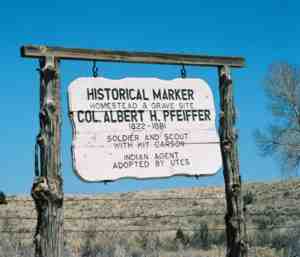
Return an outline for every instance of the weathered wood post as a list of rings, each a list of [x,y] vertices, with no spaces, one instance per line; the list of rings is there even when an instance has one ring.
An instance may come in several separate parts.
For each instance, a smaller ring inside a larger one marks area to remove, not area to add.
[[[60,95],[59,72],[59,60],[52,56],[46,56],[40,59],[40,111],[39,115],[40,123],[40,131],[37,137],[36,158],[39,158],[40,164],[36,160],[35,174],[36,178],[33,184],[31,193],[34,200],[37,212],[37,225],[34,240],[36,257],[62,257],[64,240],[63,235],[63,186],[61,174],[61,159],[60,152],[61,130],[61,112]]]
[[[233,95],[232,81],[230,75],[230,70],[228,66],[219,66],[219,85],[221,110],[220,125],[220,132],[221,148],[223,163],[223,172],[225,184],[226,201],[227,209],[225,220],[227,244],[227,257],[248,257],[248,250],[246,230],[244,217],[243,202],[241,190],[241,179],[239,167],[238,149],[236,143],[237,137],[237,133],[234,127],[235,125],[235,111]]]

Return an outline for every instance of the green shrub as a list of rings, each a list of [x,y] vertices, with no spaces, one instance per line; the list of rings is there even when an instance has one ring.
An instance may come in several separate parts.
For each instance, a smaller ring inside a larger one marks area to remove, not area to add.
[[[271,234],[269,230],[258,230],[253,236],[253,245],[261,247],[265,247],[270,246],[271,242]]]
[[[244,207],[245,206],[255,203],[254,202],[255,200],[255,196],[253,192],[249,191],[247,191],[243,196]]]
[[[191,240],[191,246],[198,249],[209,249],[211,245],[211,239],[208,226],[207,223],[201,223],[199,229],[196,230],[193,234]]]
[[[176,233],[176,235],[175,240],[180,242],[183,246],[187,246],[188,245],[190,240],[189,241],[189,236],[183,233],[185,232],[181,231],[183,230],[179,228]]]
[[[215,231],[212,233],[210,233],[210,240],[211,244],[219,246],[221,246],[225,245],[226,241],[226,237],[225,230],[220,230],[222,231]]]
[[[253,219],[253,221],[257,226],[259,230],[264,230],[268,228],[272,223],[272,221],[270,217],[263,215],[261,216],[257,216],[257,217]]]
[[[289,233],[286,233],[277,232],[273,233],[271,241],[271,247],[277,249],[275,250],[279,250],[288,247],[289,243],[290,240],[294,240],[293,239],[292,237],[291,239]]]
[[[253,221],[258,227],[258,229],[262,230],[267,229],[271,229],[275,226],[284,224],[285,220],[283,216],[278,215],[277,211],[273,210],[275,209],[273,208],[266,207],[266,208],[264,211],[264,215],[257,216],[257,217],[253,219]]]

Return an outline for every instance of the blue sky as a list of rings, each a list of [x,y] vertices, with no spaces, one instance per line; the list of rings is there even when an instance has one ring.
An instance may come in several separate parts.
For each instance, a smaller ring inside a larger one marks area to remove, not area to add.
[[[0,50],[1,54],[0,63],[1,70],[0,82],[1,86],[0,103],[1,110],[0,133],[1,137],[0,158],[0,189],[10,194],[19,193],[29,193],[33,177],[33,148],[38,128],[38,99],[39,79],[36,70],[38,63],[33,59],[24,59],[20,57],[19,48],[25,44],[43,44],[54,46],[166,52],[217,55],[242,56],[246,58],[247,68],[233,70],[236,105],[239,113],[238,120],[241,173],[244,181],[263,181],[280,179],[278,164],[269,158],[261,158],[254,144],[253,131],[258,128],[265,128],[272,119],[267,109],[267,101],[261,86],[268,67],[273,62],[284,60],[299,66],[300,25],[299,18],[300,1],[195,1],[134,1],[53,1],[49,2],[28,0],[29,1],[2,1],[0,5]],[[154,188],[187,187],[210,185],[219,185],[223,183],[222,171],[213,177],[196,179],[192,178],[178,178],[145,181],[125,180],[106,185],[100,184],[88,184],[81,181],[72,173],[70,156],[71,130],[67,114],[66,95],[68,84],[77,77],[92,76],[92,62],[63,61],[61,65],[63,110],[62,151],[65,192],[105,192],[130,191]],[[179,76],[181,67],[153,65],[106,63],[97,62],[101,76],[114,79],[125,77],[158,77],[162,79],[171,79]],[[187,77],[205,78],[213,89],[218,104],[217,70],[187,66]]]

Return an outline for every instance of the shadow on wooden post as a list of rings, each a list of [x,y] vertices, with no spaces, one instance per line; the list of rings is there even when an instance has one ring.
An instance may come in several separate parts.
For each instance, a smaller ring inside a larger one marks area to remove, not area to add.
[[[63,246],[64,242],[63,235],[63,186],[61,174],[61,161],[60,152],[61,130],[61,117],[59,72],[58,67],[59,61],[52,56],[48,56],[40,59],[40,111],[39,115],[40,123],[40,132],[37,137],[36,157],[41,161],[36,160],[35,175],[36,177],[33,183],[31,194],[34,200],[38,217],[36,230],[34,238],[35,252],[36,257],[63,257]]]
[[[227,257],[248,257],[248,247],[244,214],[241,184],[241,179],[239,167],[238,149],[236,143],[237,137],[237,133],[235,129],[235,115],[236,115],[234,106],[232,82],[230,75],[230,70],[228,66],[221,66],[219,69],[219,79],[220,101],[221,108],[220,127],[220,132],[221,148],[223,163],[223,171],[225,186],[226,200],[227,210],[225,218],[227,245]]]

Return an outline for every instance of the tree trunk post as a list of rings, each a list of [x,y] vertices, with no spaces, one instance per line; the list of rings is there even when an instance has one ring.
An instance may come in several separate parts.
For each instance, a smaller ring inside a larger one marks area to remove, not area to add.
[[[36,139],[35,156],[35,179],[32,187],[31,194],[35,203],[37,214],[37,222],[36,231],[34,236],[35,254],[36,257],[62,257],[64,241],[63,234],[63,183],[61,175],[61,159],[60,152],[61,130],[61,113],[60,94],[59,71],[59,60],[52,56],[46,56],[40,59],[40,111],[39,115],[40,125],[40,131]]]
[[[226,233],[227,246],[226,257],[248,257],[248,249],[246,227],[244,216],[243,202],[241,186],[241,179],[239,167],[238,148],[236,143],[237,137],[237,133],[235,127],[235,110],[233,98],[233,93],[232,82],[230,74],[230,70],[228,66],[221,66],[218,68],[219,76],[220,106],[221,107],[220,124],[220,132],[221,148],[223,164],[223,172],[225,185],[226,203],[227,208],[225,217]]]

